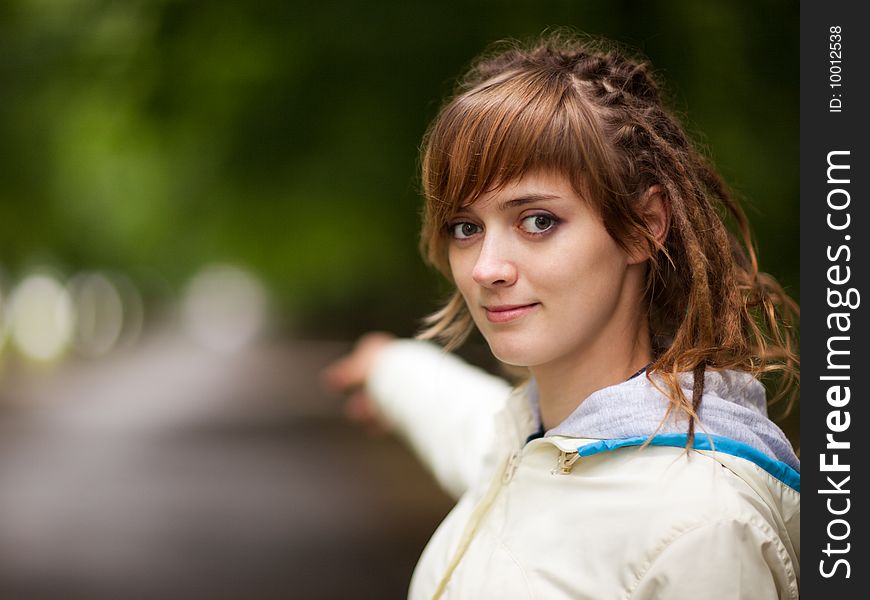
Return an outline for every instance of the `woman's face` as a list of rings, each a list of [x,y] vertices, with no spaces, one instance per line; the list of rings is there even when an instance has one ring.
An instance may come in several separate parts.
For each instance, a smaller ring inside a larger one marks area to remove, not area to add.
[[[461,209],[451,221],[448,256],[452,274],[475,322],[496,357],[507,364],[530,367],[576,363],[586,357],[611,355],[613,347],[630,347],[636,341],[643,318],[641,308],[644,266],[622,249],[607,232],[597,212],[581,199],[563,176],[545,174],[528,175],[496,191],[483,194],[476,202]]]

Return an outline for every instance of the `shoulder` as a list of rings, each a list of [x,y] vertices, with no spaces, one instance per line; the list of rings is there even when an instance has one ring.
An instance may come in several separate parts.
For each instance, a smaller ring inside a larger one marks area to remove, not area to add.
[[[632,512],[649,520],[651,533],[659,539],[669,539],[678,532],[709,523],[726,521],[767,524],[773,531],[778,532],[784,511],[781,497],[774,497],[770,487],[785,488],[761,469],[746,460],[726,456],[720,461],[717,453],[687,452],[684,448],[648,446],[623,448],[584,459],[586,468],[580,472],[588,477],[604,477],[620,483],[626,494],[631,498]],[[745,468],[739,470],[734,463]]]
[[[657,512],[664,511],[682,515],[689,519],[749,514],[757,510],[757,493],[745,477],[739,476],[712,455],[674,446],[626,446],[588,456],[582,456],[574,470],[579,477],[577,485],[584,485],[590,478],[617,483],[628,493],[643,499],[638,510]]]
[[[652,598],[696,598],[700,592],[707,598],[797,598],[799,575],[794,541],[789,538],[784,522],[783,508],[769,492],[769,475],[747,463],[744,472],[735,471],[712,455],[670,447],[620,449],[602,457],[602,466],[631,479],[635,503],[631,520],[636,528],[627,534],[633,541],[631,575],[626,582],[627,598],[637,599]]]
[[[626,597],[634,600],[664,598],[675,600],[695,598],[701,593],[704,597],[713,599],[770,598],[797,599],[799,595],[798,574],[785,545],[771,525],[760,518],[727,516],[719,518],[700,520],[675,529],[657,545],[647,561],[639,566],[634,583],[628,586]]]
[[[789,541],[778,526],[779,514],[750,484],[710,456],[678,448],[657,446],[621,448],[579,458],[568,474],[560,474],[557,464],[559,451],[549,444],[539,442],[518,468],[491,517],[486,539],[497,541],[502,552],[487,552],[487,561],[510,554],[502,566],[517,565],[542,597],[561,597],[557,590],[573,590],[572,597],[609,597],[635,600],[661,598],[676,600],[701,597],[723,600],[730,598],[792,598],[797,587],[797,566]]]
[[[785,523],[788,516],[781,499],[770,492],[770,476],[747,461],[745,472],[740,472],[719,461],[713,453],[688,452],[678,447],[650,446],[621,448],[581,459],[567,485],[573,497],[580,499],[589,513],[595,515],[602,545],[613,559],[621,555],[625,569],[621,585],[632,594],[628,598],[681,598],[684,591],[696,597],[698,590],[691,582],[702,582],[729,590],[768,589],[778,590],[776,595],[757,594],[752,597],[791,597],[787,591],[798,589],[798,541],[791,538]],[[741,598],[740,593],[706,596],[718,598]]]

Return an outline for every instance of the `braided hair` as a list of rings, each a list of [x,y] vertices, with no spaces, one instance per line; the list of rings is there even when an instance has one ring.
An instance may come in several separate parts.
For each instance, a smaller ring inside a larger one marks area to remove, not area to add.
[[[795,329],[799,308],[772,277],[760,272],[747,218],[719,174],[690,140],[675,115],[664,106],[661,89],[646,63],[603,43],[556,32],[527,47],[514,42],[500,43],[474,63],[427,131],[422,148],[422,185],[425,198],[421,244],[423,255],[450,280],[447,256],[448,224],[460,206],[533,172],[546,171],[565,176],[581,198],[586,198],[598,212],[609,234],[626,250],[643,244],[650,257],[646,279],[645,300],[655,356],[646,376],[658,375],[671,403],[667,414],[676,409],[688,415],[688,433],[691,446],[707,370],[737,369],[759,376],[777,372],[778,393],[772,399],[787,399],[786,414],[797,396],[798,366]],[[449,349],[462,343],[474,326],[460,294],[456,291],[445,306],[428,318],[420,339],[440,339]],[[648,227],[641,198],[653,185],[662,190],[670,213],[670,226],[663,242],[656,238]],[[691,399],[682,392],[679,375],[692,372],[693,378]]]

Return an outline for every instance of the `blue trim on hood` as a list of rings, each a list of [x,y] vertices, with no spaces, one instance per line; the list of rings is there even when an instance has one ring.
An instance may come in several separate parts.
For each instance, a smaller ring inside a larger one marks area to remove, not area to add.
[[[713,435],[700,434],[695,436],[693,444],[694,449],[720,452],[747,460],[755,464],[784,484],[800,493],[800,475],[795,469],[783,462],[773,459],[750,445],[724,437]],[[651,438],[642,436],[622,439],[603,440],[578,447],[578,456],[584,457],[624,447],[640,446],[648,442],[653,446],[686,447],[688,438],[687,434],[660,434]]]

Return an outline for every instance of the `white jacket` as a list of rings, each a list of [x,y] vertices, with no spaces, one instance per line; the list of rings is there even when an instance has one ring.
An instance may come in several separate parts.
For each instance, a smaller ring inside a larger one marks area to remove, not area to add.
[[[383,412],[447,490],[461,499],[435,532],[415,569],[409,594],[410,598],[503,599],[738,599],[799,598],[799,478],[794,457],[782,456],[782,433],[758,412],[759,383],[737,375],[710,374],[703,404],[711,406],[696,437],[695,449],[686,453],[685,424],[668,422],[649,446],[641,447],[655,429],[631,436],[635,421],[649,427],[637,406],[649,406],[653,415],[667,402],[643,376],[597,392],[580,404],[599,408],[593,413],[578,411],[543,438],[525,441],[539,426],[532,385],[511,392],[506,382],[473,368],[429,344],[401,340],[390,345],[379,358],[369,380],[369,390]],[[738,398],[722,399],[721,392],[741,392]],[[754,421],[734,427],[752,413]]]

